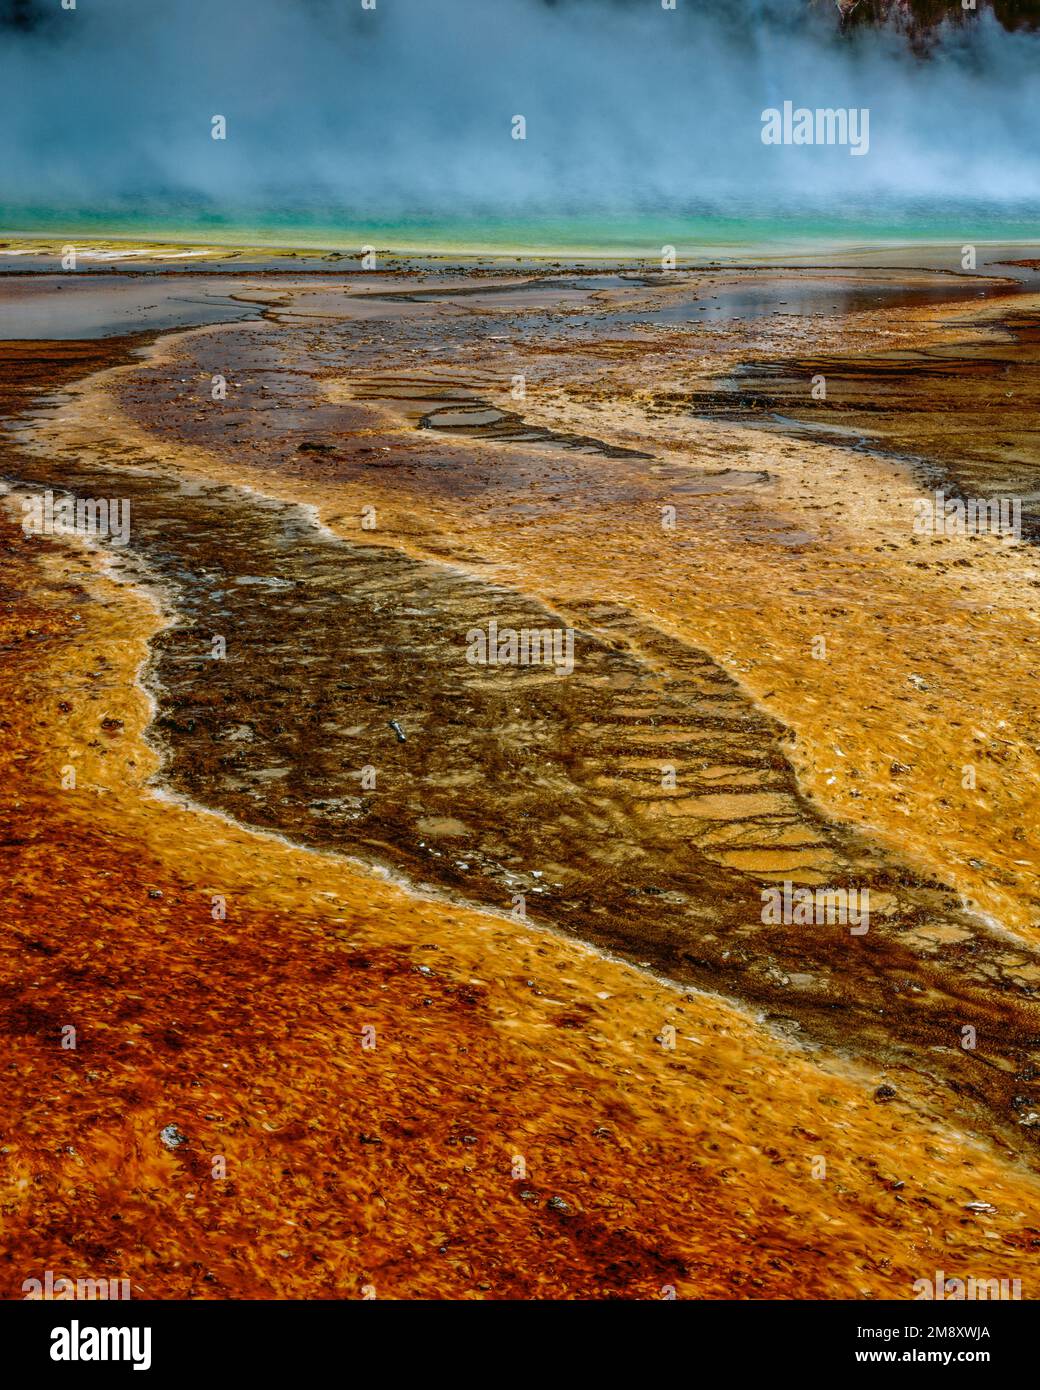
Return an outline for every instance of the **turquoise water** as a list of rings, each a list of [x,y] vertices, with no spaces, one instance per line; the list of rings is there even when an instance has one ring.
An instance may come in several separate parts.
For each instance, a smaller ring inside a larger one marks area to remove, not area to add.
[[[546,216],[524,211],[512,217],[477,215],[452,219],[419,216],[361,219],[347,211],[314,213],[302,210],[219,212],[175,205],[158,211],[127,209],[101,212],[80,209],[0,208],[0,236],[89,237],[337,250],[356,253],[365,245],[398,252],[473,251],[532,253],[626,254],[660,258],[662,246],[674,246],[678,257],[739,254],[740,250],[833,249],[861,245],[1001,242],[1007,244],[1040,240],[1040,208],[964,205],[795,209],[762,213],[728,209],[701,209],[616,215],[604,212]]]

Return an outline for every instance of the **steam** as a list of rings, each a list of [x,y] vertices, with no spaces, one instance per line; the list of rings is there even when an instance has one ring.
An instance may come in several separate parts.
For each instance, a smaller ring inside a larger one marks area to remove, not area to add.
[[[675,12],[641,0],[378,0],[374,12],[351,0],[81,0],[73,12],[20,2],[21,26],[0,29],[0,113],[5,151],[0,166],[0,225],[13,228],[28,207],[102,214],[131,209],[221,217],[297,211],[339,222],[495,215],[666,212],[704,206],[763,213],[790,205],[823,207],[836,214],[856,205],[963,202],[1040,207],[1040,171],[1033,114],[1040,109],[1040,34],[1007,32],[988,14],[941,31],[929,59],[921,60],[894,29],[836,33],[835,10],[790,0],[678,0]],[[763,145],[762,113],[789,100],[797,107],[869,110],[868,156],[850,160],[847,147]],[[227,118],[227,140],[210,139],[214,115]],[[526,140],[511,138],[515,115],[525,116]]]

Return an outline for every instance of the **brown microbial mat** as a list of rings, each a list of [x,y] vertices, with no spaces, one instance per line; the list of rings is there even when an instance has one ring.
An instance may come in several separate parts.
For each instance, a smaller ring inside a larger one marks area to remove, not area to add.
[[[817,306],[818,268],[792,315],[770,270],[707,270],[665,277],[553,272],[487,281],[442,269],[307,279],[209,271],[211,304],[246,304],[253,320],[172,331],[140,314],[132,335],[9,341],[0,346],[3,478],[4,869],[10,883],[0,1016],[8,1059],[0,1126],[9,1269],[90,1266],[129,1279],[142,1297],[594,1297],[907,1297],[921,1270],[960,1265],[1020,1279],[1036,1258],[1040,1095],[1040,900],[1037,869],[1037,572],[1029,527],[1036,476],[1037,304],[1026,280],[926,288],[939,271],[876,271],[885,293],[864,303],[861,273],[832,270],[834,305]],[[915,534],[914,501],[943,486],[952,495],[1021,496],[1023,537]],[[108,499],[127,536],[41,534],[22,524],[46,498]],[[691,295],[765,304],[752,325],[721,313],[700,324],[668,310]]]

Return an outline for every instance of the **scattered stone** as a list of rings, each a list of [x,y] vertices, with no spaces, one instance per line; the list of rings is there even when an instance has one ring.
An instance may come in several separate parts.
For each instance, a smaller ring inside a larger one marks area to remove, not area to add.
[[[874,1093],[874,1100],[879,1103],[885,1103],[890,1101],[896,1097],[897,1093],[895,1089],[887,1084],[883,1084],[876,1089]]]
[[[569,1214],[571,1209],[567,1203],[561,1198],[557,1196],[552,1196],[546,1203],[546,1208],[565,1214]]]
[[[160,1131],[160,1140],[167,1149],[173,1151],[188,1142],[188,1138],[179,1128],[176,1124],[169,1124]]]

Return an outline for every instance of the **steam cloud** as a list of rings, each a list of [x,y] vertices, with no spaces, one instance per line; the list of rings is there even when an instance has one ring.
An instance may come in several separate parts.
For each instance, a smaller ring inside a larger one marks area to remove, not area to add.
[[[19,209],[195,208],[203,212],[299,208],[343,218],[543,212],[664,210],[699,205],[768,207],[790,202],[840,209],[856,201],[974,198],[991,204],[1040,204],[1035,112],[1040,109],[1040,34],[1007,32],[987,13],[965,26],[948,26],[924,62],[893,29],[836,32],[835,11],[796,0],[680,0],[674,13],[649,0],[384,0],[371,12],[353,0],[82,0],[76,11],[7,0],[7,24],[0,29],[0,111],[5,149],[0,168],[0,225],[14,226]],[[870,108],[870,156],[852,160],[844,148],[763,146],[760,113],[787,100],[808,107]],[[526,116],[527,140],[512,140],[510,122],[517,113]],[[214,114],[227,117],[227,141],[209,138]]]

